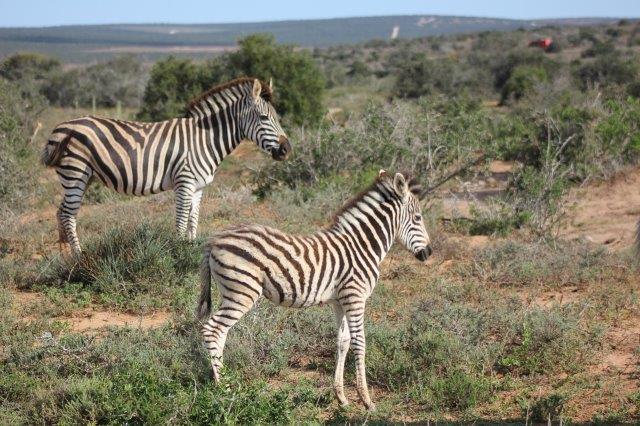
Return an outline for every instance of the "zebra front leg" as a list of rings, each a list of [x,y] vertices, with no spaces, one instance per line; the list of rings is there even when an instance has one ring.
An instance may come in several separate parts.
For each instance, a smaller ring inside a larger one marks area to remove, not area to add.
[[[196,192],[194,187],[190,185],[185,184],[178,186],[174,189],[176,196],[176,215],[175,220],[177,233],[179,237],[185,237],[187,232],[187,227],[191,210],[191,203],[195,192]]]
[[[348,401],[344,393],[344,370],[345,362],[350,343],[350,336],[349,327],[342,307],[338,304],[333,304],[332,306],[334,311],[337,327],[337,348],[336,365],[334,379],[334,390],[339,403],[344,406],[348,405]]]
[[[191,202],[191,206],[188,221],[187,233],[187,237],[189,241],[193,241],[196,239],[199,214],[200,203],[202,198],[203,193],[202,189],[195,191],[192,197]]]
[[[360,300],[353,300],[356,296],[350,296],[343,302],[342,307],[345,313],[350,333],[351,346],[354,352],[356,364],[356,380],[358,393],[361,400],[368,410],[374,410],[375,406],[372,402],[369,393],[366,376],[365,365],[366,342],[364,328],[364,317],[365,303],[364,299]]]

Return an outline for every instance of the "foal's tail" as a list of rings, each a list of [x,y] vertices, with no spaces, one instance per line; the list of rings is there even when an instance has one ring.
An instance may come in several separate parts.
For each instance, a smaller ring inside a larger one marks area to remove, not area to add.
[[[210,260],[211,248],[209,244],[206,244],[204,251],[204,256],[202,261],[200,270],[201,278],[201,291],[198,306],[196,310],[196,315],[200,320],[204,320],[210,316],[212,303],[211,298],[211,271],[209,262]]]

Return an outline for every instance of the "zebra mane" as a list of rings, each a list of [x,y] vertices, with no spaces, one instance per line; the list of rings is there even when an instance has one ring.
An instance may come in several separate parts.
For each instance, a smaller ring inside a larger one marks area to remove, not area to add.
[[[256,78],[250,77],[241,77],[213,87],[197,96],[189,101],[186,108],[187,112],[192,110],[204,100],[213,95],[222,92],[231,88],[246,84],[250,82],[252,85]],[[273,93],[268,83],[260,81],[262,89],[260,95],[266,102],[272,103],[273,99]]]
[[[397,197],[393,187],[392,177],[385,171],[380,174],[373,183],[356,195],[347,201],[338,211],[334,213],[332,220],[332,224],[335,224],[339,217],[359,203],[369,193],[376,190],[386,198],[387,198],[388,194],[393,194],[394,197]],[[417,179],[406,173],[402,173],[405,177],[409,190],[414,196],[418,197],[421,191],[421,187]]]

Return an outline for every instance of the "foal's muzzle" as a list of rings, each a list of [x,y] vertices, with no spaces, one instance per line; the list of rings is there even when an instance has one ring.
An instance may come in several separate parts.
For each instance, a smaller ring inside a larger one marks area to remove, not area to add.
[[[422,261],[426,261],[432,253],[432,249],[430,245],[416,253],[415,256],[418,260]]]
[[[288,139],[284,136],[280,136],[279,141],[279,148],[272,150],[272,159],[280,161],[286,159],[291,151],[291,145]]]

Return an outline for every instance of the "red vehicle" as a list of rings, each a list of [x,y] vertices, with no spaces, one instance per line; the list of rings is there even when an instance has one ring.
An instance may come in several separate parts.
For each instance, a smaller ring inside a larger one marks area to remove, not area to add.
[[[551,38],[542,38],[531,41],[529,44],[529,47],[538,47],[546,50],[550,47],[553,41]]]

